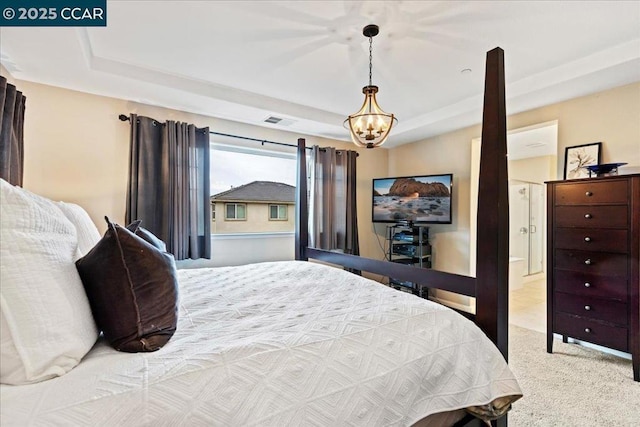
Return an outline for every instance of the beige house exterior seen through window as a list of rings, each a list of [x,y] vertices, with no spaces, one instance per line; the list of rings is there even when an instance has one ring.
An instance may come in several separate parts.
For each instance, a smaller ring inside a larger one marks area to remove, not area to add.
[[[284,183],[267,181],[255,181],[211,196],[212,217],[211,234],[243,233],[293,232],[295,223],[295,187]]]

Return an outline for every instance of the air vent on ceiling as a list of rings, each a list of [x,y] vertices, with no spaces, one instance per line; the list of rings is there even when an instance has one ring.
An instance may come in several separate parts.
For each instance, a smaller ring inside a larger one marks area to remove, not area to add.
[[[525,144],[526,147],[534,148],[538,147],[542,147],[546,145],[545,143],[539,142],[535,142],[531,143]]]
[[[282,119],[277,117],[271,116],[270,116],[264,120],[264,122],[269,123],[276,124],[283,120]]]
[[[289,126],[295,123],[296,121],[292,119],[276,117],[277,116],[270,116],[265,119],[264,120],[265,123],[276,124],[280,126]]]

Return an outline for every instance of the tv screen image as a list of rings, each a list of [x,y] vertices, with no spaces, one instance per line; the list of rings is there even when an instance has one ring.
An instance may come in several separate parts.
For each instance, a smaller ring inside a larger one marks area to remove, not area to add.
[[[452,220],[452,201],[453,174],[442,174],[438,175],[427,175],[373,179],[372,222],[407,222],[433,224],[450,224]]]

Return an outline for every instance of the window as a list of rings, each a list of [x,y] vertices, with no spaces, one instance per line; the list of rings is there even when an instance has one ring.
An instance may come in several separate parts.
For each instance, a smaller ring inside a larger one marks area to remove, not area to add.
[[[293,233],[295,224],[288,211],[295,202],[295,188],[297,163],[294,149],[275,147],[274,151],[267,143],[263,148],[259,144],[244,146],[236,139],[223,136],[212,136],[210,181],[212,206],[219,210],[216,214],[212,212],[211,234],[270,233]]]
[[[215,222],[216,216],[216,205],[215,203],[211,203],[211,215],[212,215],[211,219],[214,223]]]
[[[225,213],[226,211],[225,220],[246,220],[246,204],[234,203],[225,203]]]
[[[282,220],[286,221],[288,218],[288,206],[286,205],[270,205],[269,208],[269,219],[272,220]]]

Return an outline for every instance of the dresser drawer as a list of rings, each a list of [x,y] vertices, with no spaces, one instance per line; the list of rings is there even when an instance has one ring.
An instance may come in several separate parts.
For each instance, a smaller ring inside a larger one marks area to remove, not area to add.
[[[563,249],[576,249],[580,250],[609,252],[628,253],[628,230],[623,230],[613,229],[609,230],[605,229],[575,228],[557,228],[555,232],[555,247]]]
[[[571,337],[619,350],[624,352],[628,352],[628,332],[627,328],[604,324],[604,323],[578,316],[556,312],[554,318],[554,332]]]
[[[628,227],[628,206],[617,205],[619,206],[559,206],[555,207],[555,223],[556,227],[604,228],[615,228],[624,229]]]
[[[601,182],[596,180],[580,183],[570,183],[558,184],[555,189],[555,205],[603,204],[618,203],[622,203],[627,204],[629,195],[627,180],[611,181],[610,180]]]
[[[623,301],[627,301],[627,278],[623,276],[601,276],[588,273],[565,270],[556,270],[554,272],[554,281],[555,279],[554,289],[558,291],[586,296],[605,298]]]
[[[560,292],[555,292],[555,303],[554,310],[558,312],[563,312],[593,319],[617,324],[626,327],[628,324],[628,319],[627,304],[622,302],[564,293]]]
[[[599,252],[561,249],[555,249],[555,269],[571,270],[580,272],[593,274],[623,277],[627,277],[627,255],[623,254]]]

